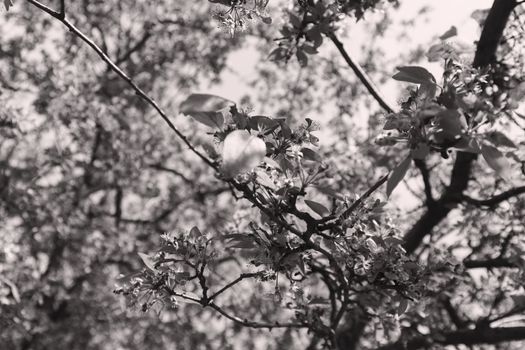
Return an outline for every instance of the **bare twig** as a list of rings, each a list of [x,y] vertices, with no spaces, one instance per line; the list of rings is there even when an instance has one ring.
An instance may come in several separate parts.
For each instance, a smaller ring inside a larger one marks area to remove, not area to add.
[[[136,93],[140,97],[148,104],[156,110],[156,111],[166,123],[191,151],[204,161],[207,164],[214,169],[217,170],[217,166],[209,159],[192,145],[185,135],[180,132],[171,121],[167,115],[159,105],[150,97],[124,72],[106,55],[103,50],[98,47],[96,43],[95,43],[75,26],[59,12],[57,12],[36,0],[26,0],[31,4],[58,20],[62,23],[72,32],[94,50],[97,54],[108,66],[108,67],[127,83]]]
[[[369,92],[384,110],[389,113],[393,113],[394,109],[389,105],[379,92],[377,88],[370,79],[361,67],[351,58],[341,42],[333,32],[327,35],[332,41],[343,57],[345,61],[350,67],[354,72]]]
[[[65,0],[61,0],[60,3],[60,10],[59,14],[63,20],[64,17],[65,19]]]
[[[362,195],[347,209],[339,216],[343,220],[347,219],[353,211],[357,209],[362,203],[365,200],[383,184],[387,181],[388,177],[388,175],[389,174],[385,175],[381,178],[373,185]]]
[[[304,323],[277,323],[279,322],[271,323],[266,323],[250,321],[241,318],[230,314],[226,312],[220,307],[212,302],[205,306],[208,306],[214,309],[222,315],[231,320],[243,326],[251,328],[265,328],[269,329],[278,328],[306,328],[309,326]]]
[[[245,279],[252,278],[257,276],[261,274],[259,273],[243,273],[237,278],[223,287],[208,298],[210,301],[214,299],[225,291],[241,281]]]

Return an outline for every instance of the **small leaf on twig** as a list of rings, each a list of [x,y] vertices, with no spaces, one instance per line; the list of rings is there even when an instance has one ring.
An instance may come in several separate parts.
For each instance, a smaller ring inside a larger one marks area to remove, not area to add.
[[[305,199],[304,201],[306,205],[316,213],[322,217],[328,214],[329,212],[329,210],[322,204],[314,201],[308,200]]]
[[[213,128],[218,128],[222,127],[224,120],[223,112],[227,112],[230,106],[234,105],[233,102],[218,96],[206,94],[193,94],[180,104],[180,112],[191,117],[201,123]]]
[[[426,69],[422,67],[416,66],[405,66],[396,68],[400,71],[394,75],[393,79],[400,81],[403,81],[418,84],[435,84],[435,79],[433,75]]]
[[[155,271],[155,264],[153,260],[146,254],[142,253],[139,252],[138,254],[141,259],[146,267],[152,271]]]
[[[391,197],[390,196],[392,192],[397,186],[405,176],[410,165],[412,160],[412,158],[410,155],[406,158],[394,169],[387,182],[387,197]]]
[[[484,144],[481,147],[481,152],[485,160],[490,167],[501,177],[507,181],[510,177],[510,164],[506,157],[495,147]]]

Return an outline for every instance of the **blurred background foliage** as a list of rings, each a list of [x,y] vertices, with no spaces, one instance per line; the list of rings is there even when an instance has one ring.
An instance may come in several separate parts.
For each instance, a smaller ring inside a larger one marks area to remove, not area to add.
[[[112,293],[120,276],[143,267],[137,253],[157,250],[163,233],[186,231],[197,225],[202,232],[225,232],[243,225],[255,210],[233,198],[229,189],[170,132],[154,112],[82,42],[40,11],[19,0],[0,20],[0,145],[0,349],[303,349],[310,343],[305,331],[289,329],[260,330],[239,327],[208,309],[187,303],[176,310],[144,312],[127,306],[124,299]],[[309,55],[306,66],[295,60],[274,62],[268,59],[288,18],[283,9],[295,10],[291,1],[271,1],[266,9],[273,22],[255,20],[233,36],[214,16],[220,5],[204,1],[84,0],[67,3],[67,17],[170,113],[172,120],[196,145],[206,144],[207,129],[176,112],[179,104],[190,92],[208,90],[229,98],[232,84],[238,84],[233,96],[240,105],[253,111],[286,118],[291,125],[299,125],[307,116],[319,123],[320,153],[331,167],[332,188],[351,199],[367,190],[377,178],[403,160],[402,147],[380,148],[373,141],[382,130],[385,115],[346,66],[335,49],[322,46],[318,55]],[[368,1],[348,1],[349,20],[337,24],[349,42],[359,32],[359,60],[371,78],[384,88],[391,102],[405,95],[401,85],[384,85],[396,65],[426,62],[425,53],[438,33],[422,30],[420,19],[433,16],[431,7],[419,6],[420,12],[400,21],[399,5],[387,0],[372,10]],[[461,205],[432,235],[418,258],[424,262],[432,253],[459,260],[474,252],[478,257],[494,257],[494,248],[503,244],[517,257],[523,256],[523,199],[517,199],[488,211],[474,210],[469,204]],[[521,269],[464,274],[444,292],[446,303],[423,302],[410,309],[405,320],[395,320],[408,330],[423,333],[450,327],[447,303],[459,304],[460,318],[470,319],[522,305],[523,290]],[[406,231],[425,210],[424,190],[416,169],[411,169],[396,202],[385,208],[398,232]],[[281,313],[281,308],[266,297],[268,285],[257,283],[237,286],[228,297],[246,317],[263,318]],[[523,77],[523,17],[518,9],[510,24],[500,53],[514,77]],[[478,162],[470,195],[482,199],[506,188],[504,183]],[[435,155],[428,163],[436,193],[445,186],[451,162]],[[227,280],[248,263],[244,257],[217,262],[217,271]],[[370,324],[364,340],[390,337],[380,324]],[[406,45],[415,31],[423,31],[428,41]],[[256,62],[248,74],[235,73],[244,60]],[[525,159],[522,140],[515,165],[519,173]],[[393,51],[380,39],[397,32]],[[523,141],[523,129],[515,132]]]

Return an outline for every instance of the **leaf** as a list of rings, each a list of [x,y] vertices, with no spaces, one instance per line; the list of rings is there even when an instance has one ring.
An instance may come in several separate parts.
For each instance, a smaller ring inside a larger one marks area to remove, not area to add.
[[[303,148],[302,147],[301,152],[303,155],[304,159],[312,161],[321,162],[322,160],[321,156],[316,152],[308,148]]]
[[[286,119],[279,119],[280,127],[281,127],[280,134],[283,138],[288,139],[290,139],[292,135],[292,132],[289,126],[286,121]]]
[[[248,119],[248,125],[251,129],[256,130],[260,129],[261,128],[266,129],[270,129],[270,130],[275,128],[279,125],[279,121],[266,116],[258,115],[257,116],[253,116]]]
[[[445,40],[450,38],[456,36],[458,32],[457,33],[457,29],[455,26],[451,26],[446,32],[439,37],[440,40]]]
[[[324,194],[329,196],[340,200],[344,200],[345,197],[339,192],[338,192],[331,188],[327,186],[319,185],[313,185],[318,191]]]
[[[266,164],[267,166],[275,168],[280,170],[280,165],[273,159],[269,157],[265,157],[263,160]]]
[[[467,137],[468,136],[463,136],[454,146],[453,148],[464,152],[467,152],[479,154],[481,152],[480,148],[476,139]]]
[[[481,146],[481,152],[485,160],[490,167],[501,177],[507,181],[510,177],[510,164],[506,157],[495,147],[483,144]]]
[[[190,237],[195,238],[197,238],[204,235],[202,233],[197,226],[194,226],[189,232]]]
[[[230,106],[235,104],[233,102],[218,96],[206,94],[193,94],[180,104],[180,112],[191,117],[201,123],[213,128],[218,128],[222,127],[224,120],[223,112],[228,110]]]
[[[245,130],[235,130],[227,135],[225,139],[222,154],[222,169],[223,175],[227,178],[231,178],[243,172],[249,171],[258,165],[266,156],[266,145],[264,141]]]
[[[471,18],[478,22],[478,23],[482,28],[487,17],[490,10],[491,9],[477,9],[479,10],[475,10],[471,15]]]
[[[306,205],[316,213],[322,217],[328,214],[330,212],[329,211],[325,206],[320,203],[314,201],[308,200],[305,199],[304,201]]]
[[[1,275],[0,277],[0,281],[7,285],[9,288],[12,296],[16,303],[20,303],[21,299],[19,290],[15,284],[6,278],[3,278]]]
[[[389,177],[387,183],[387,197],[391,197],[390,196],[393,191],[405,176],[411,163],[412,159],[410,155],[404,159],[393,171],[391,175]]]
[[[258,183],[262,186],[275,190],[276,188],[276,186],[273,181],[267,173],[263,170],[258,170],[256,171],[257,179],[257,183]]]
[[[235,234],[235,236],[233,237],[229,237],[229,240],[227,244],[227,247],[231,248],[246,249],[252,249],[257,248],[257,245],[253,237],[247,234]]]
[[[499,131],[493,131],[489,133],[488,132],[487,137],[488,141],[492,143],[496,146],[502,146],[512,148],[517,148],[516,144],[506,136],[506,135]]]
[[[301,67],[306,67],[308,64],[308,58],[304,51],[298,49],[296,52],[296,57]]]
[[[409,300],[404,298],[402,299],[401,299],[397,308],[396,312],[399,316],[400,315],[404,314],[407,310],[409,305],[408,301]]]
[[[4,5],[6,9],[6,11],[9,11],[10,7],[12,7],[14,5],[12,1],[13,0],[4,0]]]
[[[436,80],[432,74],[429,71],[422,67],[416,66],[405,66],[396,68],[400,71],[394,75],[393,79],[400,81],[403,81],[418,84],[434,84]]]
[[[525,295],[521,294],[522,295],[512,295],[510,296],[513,301],[514,305],[514,307],[520,307],[525,306]]]
[[[261,16],[261,19],[263,23],[267,24],[271,24],[272,22],[272,18],[268,16]]]
[[[138,252],[138,254],[141,259],[146,267],[152,271],[155,271],[155,263],[147,254]]]
[[[127,274],[120,274],[119,277],[115,280],[120,283],[118,284],[123,284],[128,283],[134,278],[141,276],[142,276],[142,272],[140,271],[138,272],[134,272]]]
[[[420,141],[412,151],[411,149],[411,154],[414,160],[415,159],[421,160],[423,159],[428,155],[430,151],[430,147],[425,143],[421,143]]]
[[[303,44],[302,46],[302,50],[307,54],[316,54],[318,53],[317,49],[313,46],[307,44]]]
[[[434,127],[436,142],[440,144],[452,141],[458,141],[467,128],[467,124],[464,115],[457,110],[453,110],[447,109],[437,114],[433,123]]]
[[[323,41],[323,38],[321,34],[321,28],[319,25],[315,25],[305,33],[308,40],[313,43],[314,47],[316,48],[320,47]]]

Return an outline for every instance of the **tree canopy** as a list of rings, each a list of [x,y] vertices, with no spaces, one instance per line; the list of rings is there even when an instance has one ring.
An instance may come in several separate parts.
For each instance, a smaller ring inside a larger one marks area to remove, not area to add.
[[[0,307],[0,348],[11,349],[490,349],[522,349],[525,343],[525,103],[525,3],[515,0],[494,0],[489,8],[475,10],[471,17],[480,32],[474,43],[464,43],[456,26],[413,47],[408,39],[423,28],[412,17],[393,24],[403,0],[330,0],[70,1],[5,0],[0,22]],[[224,76],[249,59],[257,62],[250,72],[238,77],[234,101]],[[377,41],[396,30],[401,49],[394,61]],[[363,40],[361,58],[356,60],[347,49],[352,40]],[[394,104],[380,89],[392,83],[399,102]]]

